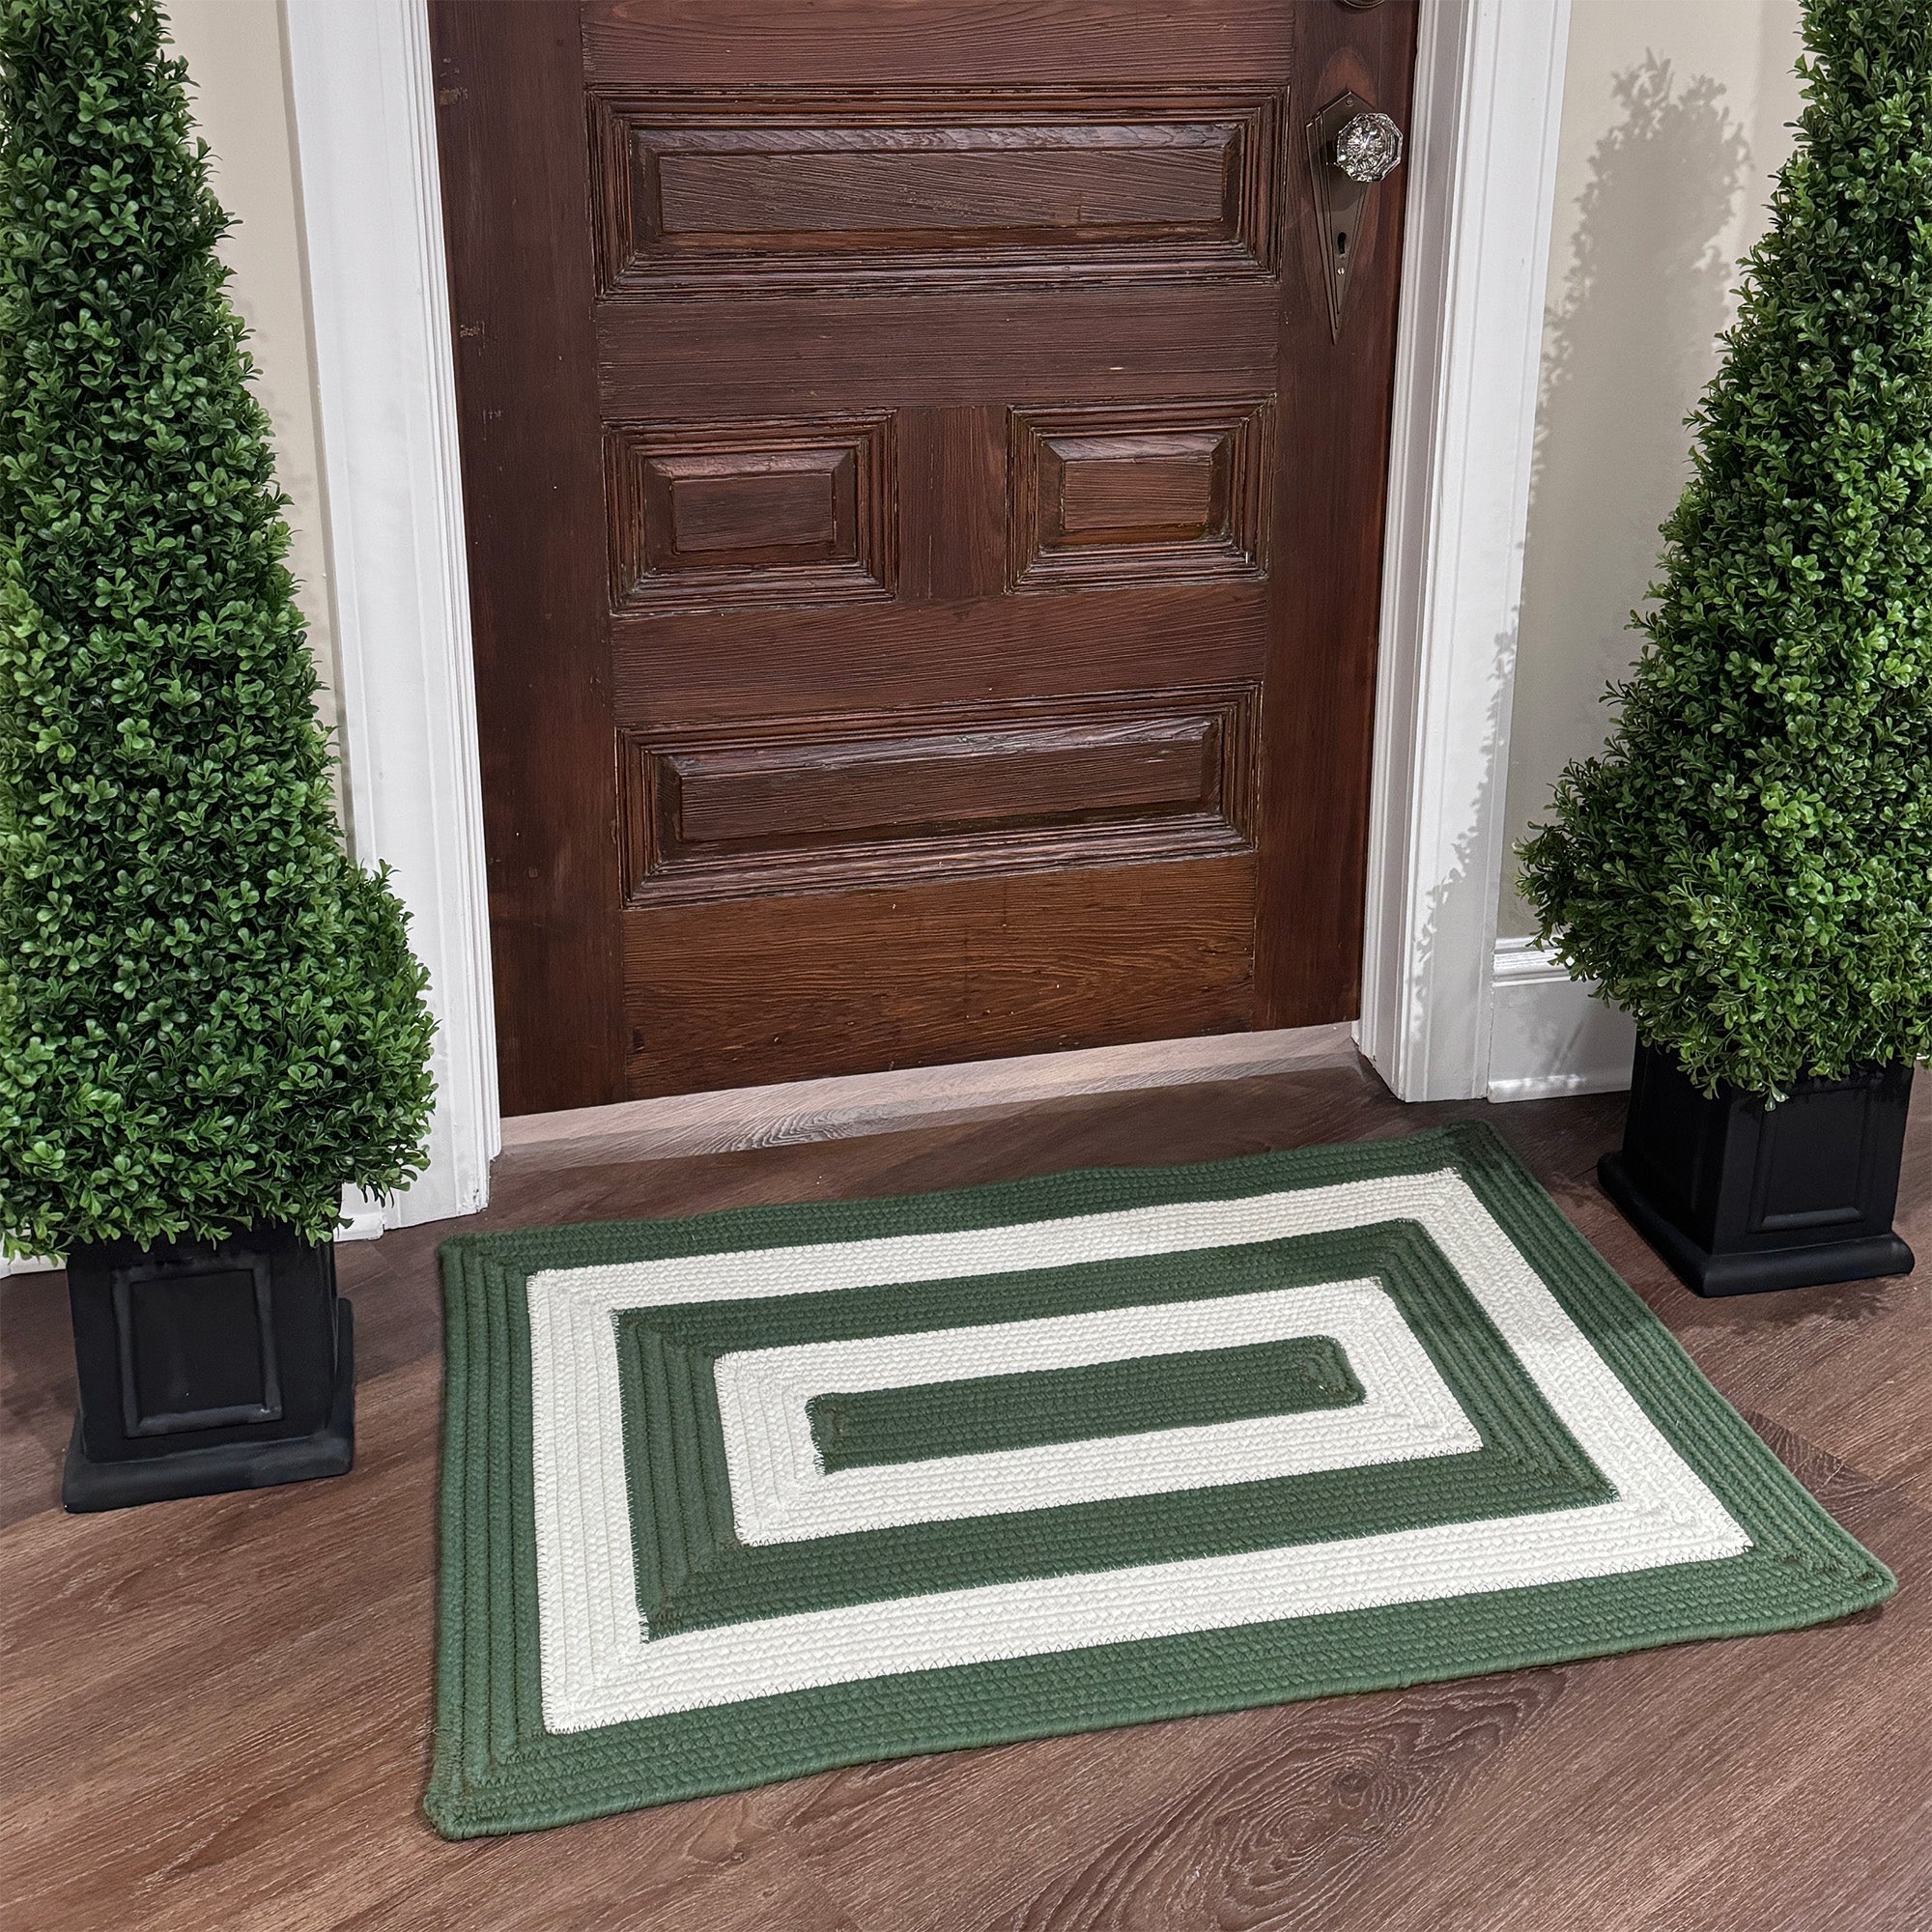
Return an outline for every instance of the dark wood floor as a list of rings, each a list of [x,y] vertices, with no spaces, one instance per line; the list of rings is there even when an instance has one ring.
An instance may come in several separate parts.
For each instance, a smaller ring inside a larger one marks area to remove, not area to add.
[[[1932,1922],[1932,1277],[1713,1304],[1683,1293],[1596,1194],[1591,1167],[1621,1118],[1618,1097],[1502,1107],[1404,1108],[1353,1065],[1213,1087],[1038,1104],[1008,1120],[695,1159],[550,1170],[529,1154],[498,1167],[494,1224],[674,1212],[746,1203],[904,1191],[1088,1164],[1169,1161],[1403,1131],[1458,1113],[1490,1117],[1790,1464],[1904,1579],[1891,1605],[1830,1629],[863,1769],[514,1839],[444,1845],[418,1813],[429,1739],[439,1330],[431,1228],[343,1251],[361,1366],[358,1466],[344,1480],[76,1520],[55,1501],[72,1393],[61,1277],[1,1283],[0,1568],[6,1651],[0,1723],[0,1921],[16,1932],[153,1928],[560,1928],[651,1927],[653,1932],[1176,1932],[1349,1927],[1483,1932],[1911,1932]],[[1920,1080],[1901,1228],[1932,1261],[1932,1083]]]

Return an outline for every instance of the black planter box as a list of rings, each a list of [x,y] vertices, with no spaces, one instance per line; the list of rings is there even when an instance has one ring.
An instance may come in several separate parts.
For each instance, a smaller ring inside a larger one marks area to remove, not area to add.
[[[1803,1081],[1776,1107],[1725,1084],[1714,1097],[1698,1093],[1671,1057],[1638,1042],[1623,1149],[1602,1157],[1600,1181],[1616,1205],[1692,1291],[1711,1297],[1910,1273],[1913,1252],[1892,1230],[1913,1068],[1897,1065],[1840,1081]]]
[[[64,1470],[62,1502],[76,1513],[346,1473],[354,1454],[352,1314],[336,1291],[332,1245],[307,1242],[286,1227],[259,1226],[215,1244],[85,1244],[71,1251],[67,1264],[80,1403]]]

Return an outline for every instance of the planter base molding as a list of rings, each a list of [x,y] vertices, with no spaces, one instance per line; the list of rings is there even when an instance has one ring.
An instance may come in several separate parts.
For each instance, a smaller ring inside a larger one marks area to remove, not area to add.
[[[68,1513],[90,1513],[158,1501],[241,1491],[346,1474],[353,1464],[355,1443],[352,1304],[341,1298],[336,1303],[336,1373],[330,1414],[323,1427],[303,1437],[263,1442],[235,1442],[175,1450],[163,1456],[139,1460],[94,1461],[85,1452],[81,1417],[77,1413],[63,1468],[62,1502]]]
[[[1719,1296],[1829,1285],[1912,1272],[1914,1253],[1892,1229],[1913,1073],[1906,1065],[1876,1068],[1844,1080],[1804,1080],[1776,1106],[1724,1084],[1714,1096],[1699,1093],[1669,1056],[1638,1043],[1623,1148],[1604,1156],[1597,1171],[1605,1192],[1687,1285],[1701,1295]]]
[[[247,1490],[345,1473],[354,1454],[354,1369],[351,1308],[337,1293],[332,1244],[309,1242],[286,1225],[261,1224],[216,1242],[97,1243],[76,1245],[66,1258],[79,1401],[63,1481],[63,1499],[70,1512],[96,1511],[164,1499]]]
[[[1701,1295],[1713,1297],[1819,1286],[1911,1273],[1916,1262],[1911,1248],[1895,1234],[1758,1252],[1714,1254],[1687,1236],[1631,1178],[1621,1155],[1611,1151],[1601,1158],[1597,1171],[1603,1190],[1686,1285]]]

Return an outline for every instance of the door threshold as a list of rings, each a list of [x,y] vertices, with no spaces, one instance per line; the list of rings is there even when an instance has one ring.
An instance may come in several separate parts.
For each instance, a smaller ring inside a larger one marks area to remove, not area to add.
[[[573,1110],[507,1117],[502,1123],[503,1156],[539,1155],[545,1166],[574,1166],[699,1154],[867,1135],[993,1114],[1044,1100],[1227,1080],[1353,1062],[1352,1022],[1165,1040],[672,1095]]]

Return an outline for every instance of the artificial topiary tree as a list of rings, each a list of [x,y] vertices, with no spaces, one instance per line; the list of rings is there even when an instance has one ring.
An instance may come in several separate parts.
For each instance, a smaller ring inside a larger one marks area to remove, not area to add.
[[[1724,363],[1695,413],[1694,474],[1672,520],[1642,651],[1605,753],[1568,768],[1555,791],[1555,818],[1523,845],[1523,892],[1540,910],[1543,936],[1577,976],[1591,978],[1707,1093],[1722,1080],[1752,1094],[1780,1097],[1800,1079],[1932,1055],[1932,11],[1923,0],[1809,0],[1801,138],[1776,185],[1769,231],[1753,253]]]
[[[421,1170],[431,1094],[423,975],[391,891],[344,857],[330,795],[330,749],[312,713],[316,681],[285,555],[290,542],[262,408],[215,247],[226,227],[154,0],[0,0],[0,1234],[16,1254],[113,1239],[213,1238],[255,1222],[285,1222],[321,1240],[336,1226],[342,1183],[386,1193]]]

